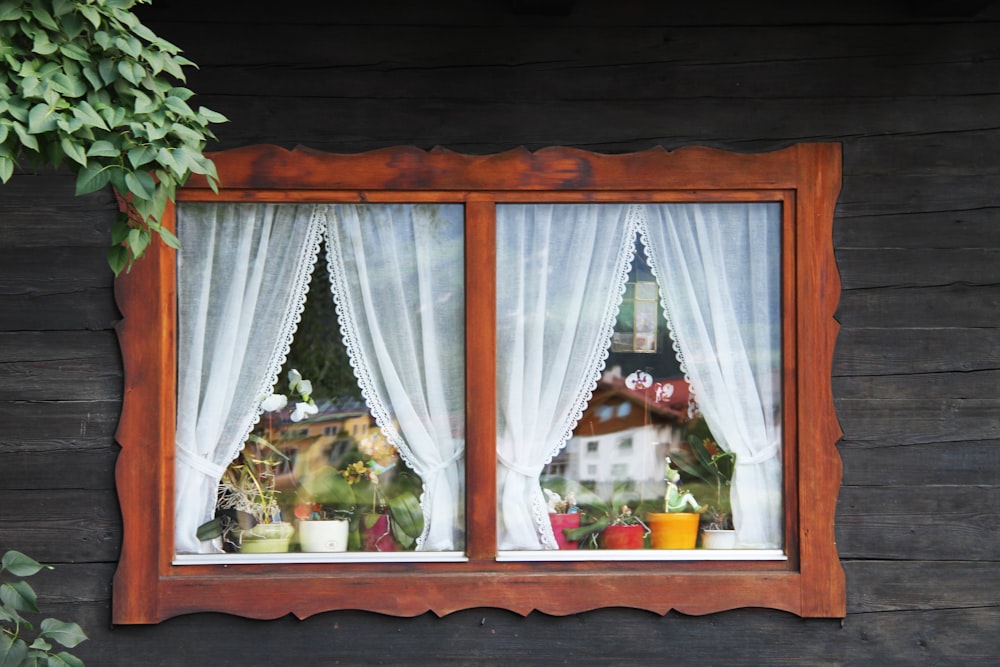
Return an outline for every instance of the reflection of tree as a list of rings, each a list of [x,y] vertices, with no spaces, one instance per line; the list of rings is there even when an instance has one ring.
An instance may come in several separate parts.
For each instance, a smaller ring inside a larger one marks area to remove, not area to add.
[[[338,399],[350,397],[360,399],[361,394],[341,337],[335,308],[330,290],[330,283],[325,258],[325,248],[320,254],[311,281],[308,299],[291,348],[285,368],[295,368],[312,381],[314,396],[333,399]],[[288,392],[282,377],[277,388],[278,393]]]

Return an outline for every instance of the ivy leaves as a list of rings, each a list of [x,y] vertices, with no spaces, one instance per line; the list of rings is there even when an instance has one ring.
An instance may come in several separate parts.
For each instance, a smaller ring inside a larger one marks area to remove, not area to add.
[[[202,154],[208,139],[216,139],[208,125],[227,121],[224,116],[204,107],[195,107],[189,102],[195,93],[184,86],[184,68],[195,65],[181,55],[178,47],[152,33],[130,10],[133,6],[150,0],[0,0],[0,182],[9,181],[19,158],[34,164],[67,165],[77,174],[76,194],[85,194],[111,185],[119,196],[121,211],[113,227],[109,262],[116,275],[142,255],[156,233],[172,248],[178,245],[176,237],[160,224],[164,208],[191,174],[203,174],[214,189],[218,184],[214,164]]]

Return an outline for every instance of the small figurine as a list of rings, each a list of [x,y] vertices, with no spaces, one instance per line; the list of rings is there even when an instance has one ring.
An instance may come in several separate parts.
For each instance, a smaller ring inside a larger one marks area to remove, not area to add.
[[[665,463],[665,481],[667,481],[665,499],[665,512],[681,512],[685,511],[685,507],[690,507],[692,512],[700,512],[702,508],[690,492],[686,492],[682,493],[679,488],[680,477],[680,473],[671,467],[670,462],[670,458],[666,456]]]

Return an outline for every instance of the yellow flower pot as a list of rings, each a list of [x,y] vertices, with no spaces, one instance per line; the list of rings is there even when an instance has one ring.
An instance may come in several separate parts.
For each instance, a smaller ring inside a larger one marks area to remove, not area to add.
[[[647,522],[651,530],[651,547],[655,549],[694,549],[696,544],[700,518],[700,513],[648,513]]]

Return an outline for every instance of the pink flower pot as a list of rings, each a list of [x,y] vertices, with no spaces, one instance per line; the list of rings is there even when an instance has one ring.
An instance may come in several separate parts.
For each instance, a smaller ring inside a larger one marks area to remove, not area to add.
[[[397,544],[392,534],[388,514],[378,514],[374,523],[369,528],[366,521],[363,522],[362,533],[363,551],[368,551],[391,552],[397,550]],[[370,520],[371,515],[365,515],[365,520]]]
[[[578,542],[568,540],[563,531],[566,529],[572,529],[579,528],[581,516],[579,513],[565,514],[549,513],[549,517],[555,539],[560,550],[578,548]]]

